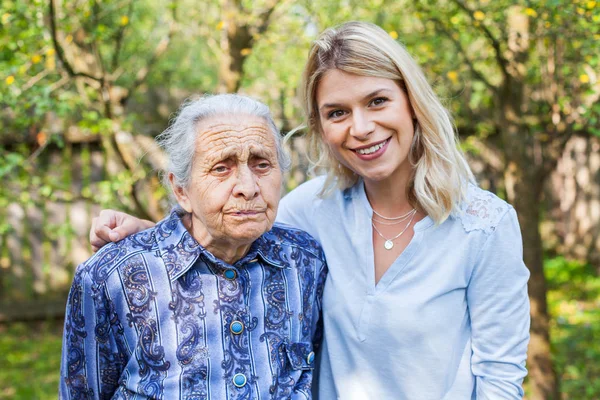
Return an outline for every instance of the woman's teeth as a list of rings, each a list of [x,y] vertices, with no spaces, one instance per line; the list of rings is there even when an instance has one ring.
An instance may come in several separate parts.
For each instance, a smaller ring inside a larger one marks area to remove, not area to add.
[[[369,148],[361,149],[356,150],[356,152],[362,155],[366,155],[371,154],[382,148],[385,145],[386,141],[385,141],[381,143],[370,147]]]

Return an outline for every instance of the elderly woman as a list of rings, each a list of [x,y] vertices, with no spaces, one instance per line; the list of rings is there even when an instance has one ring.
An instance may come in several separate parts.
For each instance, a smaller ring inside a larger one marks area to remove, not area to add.
[[[268,399],[309,398],[314,357],[313,344],[320,333],[318,326],[326,267],[322,250],[314,240],[304,232],[274,223],[281,191],[282,171],[288,164],[278,133],[266,106],[254,100],[236,95],[217,95],[185,103],[173,125],[157,138],[169,157],[169,168],[165,177],[179,205],[169,216],[154,227],[107,246],[77,268],[67,305],[62,362],[61,398],[137,398]]]

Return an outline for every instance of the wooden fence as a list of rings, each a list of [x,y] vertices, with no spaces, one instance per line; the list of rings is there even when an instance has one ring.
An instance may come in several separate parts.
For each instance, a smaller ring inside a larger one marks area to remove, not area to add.
[[[99,142],[85,143],[68,143],[62,148],[46,149],[36,161],[36,168],[0,185],[0,198],[16,199],[0,209],[0,225],[6,221],[11,228],[0,236],[0,322],[18,319],[35,319],[62,316],[67,293],[70,286],[75,267],[91,255],[88,235],[92,217],[114,200],[113,207],[123,208],[105,186],[111,182],[106,153]],[[547,192],[549,212],[544,235],[546,240],[555,242],[553,247],[566,254],[586,258],[594,264],[600,261],[600,140],[576,137],[568,145],[563,158],[549,183]],[[304,141],[300,138],[291,142],[292,168],[287,174],[288,190],[305,180],[307,164],[303,154]],[[49,195],[45,186],[58,188]]]
[[[66,143],[63,148],[54,147],[46,149],[36,160],[35,168],[21,176],[11,176],[9,181],[0,183],[0,198],[14,199],[5,207],[0,207],[0,225],[6,221],[9,227],[8,231],[0,235],[0,321],[38,319],[63,315],[66,298],[76,266],[90,257],[92,253],[88,238],[92,218],[103,208],[109,206],[123,210],[123,205],[107,188],[114,179],[115,171],[99,141],[85,143]],[[286,177],[292,188],[305,180],[307,164],[302,156],[304,143],[301,138],[293,141],[290,151],[293,165]],[[49,187],[57,188],[49,194]]]
[[[2,183],[1,195],[14,200],[0,211],[0,220],[8,223],[9,228],[0,238],[0,320],[37,318],[62,314],[67,293],[75,267],[90,256],[91,251],[87,238],[92,215],[96,214],[100,208],[93,194],[106,175],[104,154],[98,143],[67,144],[62,148],[47,149],[36,161],[34,170],[18,172],[22,175]]]

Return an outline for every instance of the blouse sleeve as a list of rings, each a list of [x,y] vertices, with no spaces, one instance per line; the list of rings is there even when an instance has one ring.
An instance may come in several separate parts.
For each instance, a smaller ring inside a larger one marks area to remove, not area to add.
[[[516,214],[512,206],[487,239],[481,250],[467,289],[467,297],[472,329],[472,371],[476,379],[476,399],[521,399],[523,395],[522,382],[527,373],[525,364],[529,339],[530,311],[527,289],[529,272],[523,261],[522,239]]]
[[[65,399],[84,398],[88,399],[111,398],[118,386],[118,379],[124,366],[125,355],[119,351],[110,323],[110,306],[105,286],[94,284],[85,270],[85,265],[80,265],[76,271],[73,283],[67,300],[62,350],[61,369],[61,380],[59,388],[59,399]]]

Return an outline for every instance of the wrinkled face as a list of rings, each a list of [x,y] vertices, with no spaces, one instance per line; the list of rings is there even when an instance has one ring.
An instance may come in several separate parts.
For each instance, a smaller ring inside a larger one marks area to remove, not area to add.
[[[316,98],[323,138],[337,160],[363,178],[366,184],[386,181],[399,182],[396,177],[404,181],[408,180],[412,169],[408,156],[414,133],[413,114],[407,95],[394,80],[383,78],[355,75],[335,69],[326,72],[318,84]]]
[[[282,175],[278,162],[275,139],[264,120],[255,116],[237,115],[214,117],[200,123],[197,128],[196,150],[192,168],[190,183],[187,188],[174,188],[178,202],[184,209],[192,214],[191,232],[198,242],[204,246],[208,244],[228,248],[232,248],[250,244],[271,228],[275,220],[277,208],[281,193]]]

